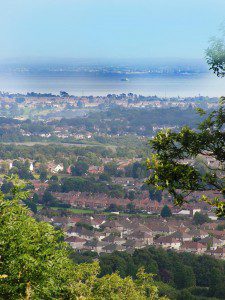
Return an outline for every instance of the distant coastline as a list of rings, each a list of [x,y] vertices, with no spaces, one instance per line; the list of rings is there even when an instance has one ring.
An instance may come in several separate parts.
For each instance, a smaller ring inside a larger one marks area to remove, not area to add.
[[[15,72],[0,73],[0,91],[12,93],[25,93],[30,92],[51,93],[58,94],[62,89],[73,95],[80,96],[103,96],[108,94],[133,93],[146,96],[155,95],[162,97],[185,97],[203,95],[201,96],[218,97],[225,94],[225,87],[222,80],[209,73],[201,73],[193,74],[189,73],[179,74],[126,74],[124,77],[124,74],[88,73],[56,72],[48,73],[39,71],[38,74],[15,73]],[[127,81],[121,80],[128,77]]]

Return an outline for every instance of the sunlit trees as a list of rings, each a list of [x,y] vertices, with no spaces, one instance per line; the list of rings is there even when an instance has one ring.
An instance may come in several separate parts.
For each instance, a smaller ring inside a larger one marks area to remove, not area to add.
[[[159,299],[166,299],[158,297],[158,291],[153,282],[152,275],[146,274],[141,269],[137,275],[137,279],[133,280],[129,277],[121,278],[117,273],[99,278],[97,276],[100,270],[98,263],[76,265],[70,258],[70,251],[67,245],[63,240],[63,236],[61,231],[56,231],[50,224],[43,222],[38,222],[30,216],[30,211],[20,202],[28,197],[28,193],[23,191],[25,185],[22,185],[22,190],[14,183],[14,187],[12,191],[13,198],[10,202],[5,200],[2,193],[0,196],[0,299],[7,299],[76,299],[101,300],[128,299],[139,300],[150,299],[154,300]]]

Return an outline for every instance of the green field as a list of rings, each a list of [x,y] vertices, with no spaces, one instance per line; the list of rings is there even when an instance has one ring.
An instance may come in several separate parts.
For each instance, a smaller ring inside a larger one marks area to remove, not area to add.
[[[95,213],[95,211],[90,209],[86,209],[70,208],[65,208],[53,207],[49,207],[53,210],[59,210],[59,209],[71,212],[75,214],[91,214]],[[38,205],[38,211],[40,211],[43,207],[43,205]]]

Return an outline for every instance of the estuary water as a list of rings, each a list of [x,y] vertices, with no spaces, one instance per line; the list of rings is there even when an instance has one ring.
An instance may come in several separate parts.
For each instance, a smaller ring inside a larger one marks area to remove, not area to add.
[[[94,74],[62,74],[60,73],[31,75],[29,74],[0,74],[0,91],[14,93],[41,92],[57,94],[62,90],[77,96],[102,95],[106,95],[110,93],[120,94],[121,93],[132,93],[144,95],[156,95],[160,97],[176,97],[197,96],[199,95],[211,97],[225,95],[225,79],[217,78],[215,75],[207,73],[191,75],[189,74],[180,75],[144,74],[122,75],[118,74],[114,75]]]

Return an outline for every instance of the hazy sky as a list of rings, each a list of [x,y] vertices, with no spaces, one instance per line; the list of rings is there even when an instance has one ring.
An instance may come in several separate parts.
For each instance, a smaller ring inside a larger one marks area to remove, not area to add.
[[[209,38],[217,33],[220,25],[225,19],[225,0],[0,0],[0,38],[1,42],[0,53],[0,59],[11,58],[35,57],[100,58],[152,58],[157,57],[200,58],[204,56],[204,50],[207,46]]]

